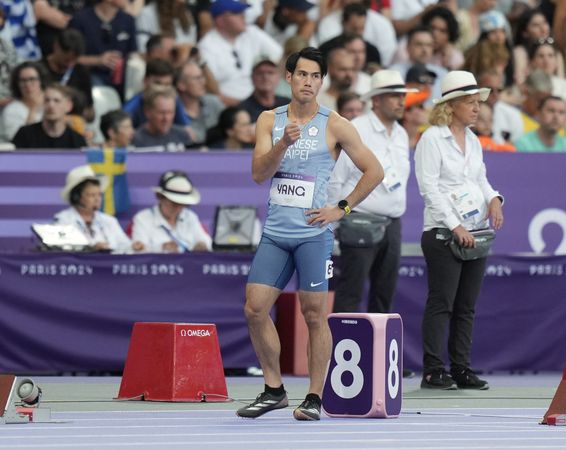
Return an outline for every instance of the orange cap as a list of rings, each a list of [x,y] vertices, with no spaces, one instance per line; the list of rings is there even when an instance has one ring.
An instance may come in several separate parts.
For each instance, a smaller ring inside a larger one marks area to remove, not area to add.
[[[423,103],[430,98],[431,95],[429,91],[421,91],[419,92],[411,93],[407,93],[405,99],[405,109],[407,109],[415,105]]]

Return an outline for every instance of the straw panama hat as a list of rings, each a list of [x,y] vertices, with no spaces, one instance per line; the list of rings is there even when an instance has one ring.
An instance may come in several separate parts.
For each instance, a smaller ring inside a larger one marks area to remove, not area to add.
[[[442,98],[433,100],[433,104],[440,104],[453,99],[479,93],[480,95],[480,101],[486,101],[491,91],[489,88],[480,88],[474,76],[471,72],[463,71],[450,71],[444,78],[441,83]]]
[[[363,101],[367,100],[374,96],[389,93],[401,93],[418,92],[418,89],[406,87],[404,79],[398,71],[392,70],[379,70],[372,75],[371,80],[371,87],[370,91],[360,97]]]
[[[95,181],[99,181],[102,192],[103,192],[107,189],[109,182],[108,178],[103,175],[96,175],[90,165],[81,165],[70,170],[66,177],[66,181],[65,186],[61,192],[61,197],[65,202],[70,203],[70,193],[74,188],[83,182],[88,180]]]
[[[152,188],[154,192],[162,195],[174,203],[185,205],[195,205],[200,202],[201,196],[198,190],[193,185],[187,176],[180,172],[165,172],[160,179],[160,186]]]

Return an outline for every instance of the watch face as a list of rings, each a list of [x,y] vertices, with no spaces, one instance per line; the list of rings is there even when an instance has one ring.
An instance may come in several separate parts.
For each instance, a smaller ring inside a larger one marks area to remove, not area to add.
[[[341,200],[340,202],[339,200],[338,206],[340,209],[344,209],[348,206],[348,202],[345,200]]]

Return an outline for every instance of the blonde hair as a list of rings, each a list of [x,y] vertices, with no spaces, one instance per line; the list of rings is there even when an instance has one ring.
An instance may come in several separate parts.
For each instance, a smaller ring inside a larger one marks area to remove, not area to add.
[[[452,110],[448,108],[450,102],[443,102],[435,105],[430,113],[429,118],[429,122],[431,125],[438,126],[450,125],[452,121]]]

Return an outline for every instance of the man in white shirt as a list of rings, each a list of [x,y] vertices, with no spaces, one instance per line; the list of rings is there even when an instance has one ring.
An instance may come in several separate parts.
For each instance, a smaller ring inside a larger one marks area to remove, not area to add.
[[[434,44],[432,32],[422,24],[408,31],[407,52],[410,59],[405,62],[392,65],[390,69],[399,71],[404,78],[408,71],[413,65],[418,63],[423,64],[431,71],[436,74],[436,78],[432,87],[432,98],[441,98],[440,80],[447,74],[447,70],[443,67],[432,63],[431,62],[433,56]]]
[[[226,105],[234,106],[252,94],[253,88],[251,76],[253,66],[260,56],[269,55],[275,61],[279,61],[283,53],[283,47],[264,31],[254,25],[245,25],[244,10],[249,6],[236,0],[216,0],[211,4],[210,11],[214,19],[215,26],[200,40],[199,49],[202,57],[218,82],[222,100]]]
[[[372,89],[362,97],[372,101],[372,110],[352,121],[363,141],[382,163],[385,173],[384,181],[375,189],[352,212],[351,217],[365,219],[364,215],[381,216],[385,227],[383,238],[378,242],[373,241],[355,245],[345,241],[343,233],[338,230],[341,254],[341,275],[338,282],[335,294],[334,312],[358,312],[364,289],[366,278],[370,278],[370,289],[368,305],[368,312],[388,313],[390,311],[396,284],[401,252],[401,218],[406,208],[406,187],[410,172],[409,145],[408,135],[397,121],[403,118],[406,92],[416,92],[416,89],[407,89],[399,71],[383,70],[375,73],[372,77]],[[354,187],[362,174],[345,154],[341,154],[336,164],[329,186],[329,203],[341,198]]]
[[[212,240],[201,224],[197,214],[185,207],[189,205],[197,205],[200,201],[200,193],[193,185],[185,173],[176,171],[167,171],[161,177],[158,187],[153,188],[159,203],[154,207],[145,209],[137,213],[133,219],[132,235],[134,240],[143,243],[145,250],[153,253],[173,252],[210,251],[212,247]]]
[[[377,12],[367,8],[360,5],[361,10],[354,9],[351,13],[351,17],[347,20],[351,21],[349,32],[355,32],[351,28],[356,26],[353,22],[359,22],[361,26],[361,30],[363,34],[363,39],[377,48],[381,58],[381,65],[388,66],[391,62],[397,47],[397,40],[393,26],[389,19]],[[341,0],[341,8],[325,16],[320,22],[318,27],[317,38],[320,44],[325,42],[342,33],[344,25],[343,20],[343,13],[346,6],[352,4],[358,4],[363,3],[359,0]]]

